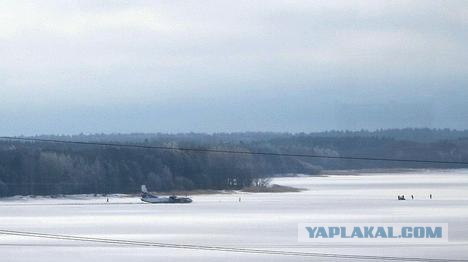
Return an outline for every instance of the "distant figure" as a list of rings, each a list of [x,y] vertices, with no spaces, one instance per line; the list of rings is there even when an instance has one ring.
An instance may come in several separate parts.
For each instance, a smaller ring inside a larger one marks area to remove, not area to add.
[[[430,194],[430,199],[432,199],[432,194]]]
[[[411,196],[412,200],[414,200],[414,196],[412,194]]]
[[[402,196],[398,195],[398,200],[405,200],[405,199],[404,195],[400,195]]]
[[[106,202],[109,203],[109,198],[107,198]]]
[[[241,197],[239,197],[238,202],[241,202]]]

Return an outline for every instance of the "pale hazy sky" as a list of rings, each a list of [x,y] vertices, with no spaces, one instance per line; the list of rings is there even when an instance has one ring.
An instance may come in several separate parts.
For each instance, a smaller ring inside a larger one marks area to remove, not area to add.
[[[179,1],[175,0],[159,1],[12,1],[0,1],[0,135],[63,134],[106,132],[168,132],[279,131],[304,132],[331,129],[368,129],[398,127],[441,127],[468,129],[468,1],[349,1]]]

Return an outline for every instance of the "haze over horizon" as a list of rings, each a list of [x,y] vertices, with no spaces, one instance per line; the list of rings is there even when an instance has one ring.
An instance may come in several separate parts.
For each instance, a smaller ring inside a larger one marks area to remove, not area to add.
[[[247,131],[308,132],[334,129],[341,130],[418,127],[468,129],[468,29],[468,2],[462,1],[337,1],[182,1],[116,1],[108,2],[84,1],[5,1],[0,4],[0,135],[72,134],[85,133],[224,132]]]

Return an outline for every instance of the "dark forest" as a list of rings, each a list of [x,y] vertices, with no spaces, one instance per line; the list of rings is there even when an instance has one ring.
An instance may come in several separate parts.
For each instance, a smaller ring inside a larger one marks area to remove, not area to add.
[[[0,140],[0,196],[27,195],[92,194],[127,193],[138,192],[140,184],[145,184],[154,191],[188,190],[201,189],[238,189],[250,186],[255,179],[272,176],[301,174],[316,175],[325,170],[367,169],[372,168],[460,168],[465,166],[452,164],[404,163],[397,162],[320,159],[271,156],[239,155],[235,154],[146,149],[49,143],[41,142],[25,142]],[[241,133],[197,134],[193,133],[179,134],[106,134],[63,136],[38,136],[37,138],[57,139],[72,141],[85,141],[208,149],[338,156],[370,157],[468,162],[468,132],[464,131],[421,129],[396,129],[389,130],[345,132],[341,131],[302,134],[249,132]]]

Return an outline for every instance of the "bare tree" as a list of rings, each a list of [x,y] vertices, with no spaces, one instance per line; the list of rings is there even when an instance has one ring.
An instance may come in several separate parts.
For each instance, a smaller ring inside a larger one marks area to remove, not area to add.
[[[264,188],[269,186],[272,180],[272,178],[268,177],[265,177],[261,178],[257,178],[253,179],[253,182],[252,182],[255,187],[259,187]]]

